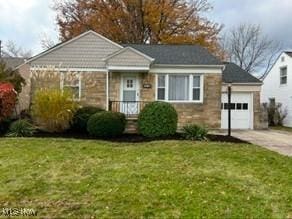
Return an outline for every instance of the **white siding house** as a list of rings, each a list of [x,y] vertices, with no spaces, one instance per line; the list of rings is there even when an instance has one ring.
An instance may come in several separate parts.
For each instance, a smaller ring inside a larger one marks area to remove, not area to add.
[[[276,61],[274,65],[269,72],[265,75],[263,79],[263,83],[261,95],[261,101],[262,103],[271,101],[269,100],[274,98],[277,103],[282,103],[282,107],[287,110],[288,114],[284,121],[284,126],[292,127],[292,52],[283,52]]]

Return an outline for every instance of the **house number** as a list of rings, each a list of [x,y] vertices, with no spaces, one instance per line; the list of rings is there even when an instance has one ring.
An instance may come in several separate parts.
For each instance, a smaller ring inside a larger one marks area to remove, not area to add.
[[[150,84],[143,84],[143,88],[147,88],[148,89],[152,87],[152,85]]]

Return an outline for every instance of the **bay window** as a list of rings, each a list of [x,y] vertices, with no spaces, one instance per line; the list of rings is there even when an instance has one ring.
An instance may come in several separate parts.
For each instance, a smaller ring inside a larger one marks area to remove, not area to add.
[[[203,84],[202,75],[194,74],[157,74],[157,100],[162,100],[172,102],[202,102],[202,87],[203,89],[202,82]]]

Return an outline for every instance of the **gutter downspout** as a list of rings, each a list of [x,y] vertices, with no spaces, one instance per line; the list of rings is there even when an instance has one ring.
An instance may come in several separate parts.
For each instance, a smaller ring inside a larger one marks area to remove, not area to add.
[[[108,112],[109,108],[109,72],[107,69],[106,76],[106,109]]]

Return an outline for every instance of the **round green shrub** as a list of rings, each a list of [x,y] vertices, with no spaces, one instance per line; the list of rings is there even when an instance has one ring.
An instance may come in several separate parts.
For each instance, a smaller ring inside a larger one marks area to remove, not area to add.
[[[28,137],[33,136],[34,132],[35,134],[36,129],[30,122],[24,119],[20,119],[12,123],[11,124],[9,128],[8,136],[11,137]]]
[[[146,105],[139,115],[138,120],[138,125],[139,131],[143,136],[150,137],[163,137],[173,135],[176,133],[177,128],[177,124],[178,118],[177,113],[173,106],[171,104],[164,102],[154,102]]]
[[[89,106],[85,106],[87,107],[83,107],[79,109],[78,109],[74,115],[72,125],[72,129],[79,132],[84,133],[87,131],[87,123],[89,119],[92,115],[105,110],[102,109],[97,107]]]
[[[104,138],[115,137],[120,135],[124,133],[126,122],[126,118],[124,114],[120,113],[113,112],[107,111],[103,111],[105,112],[100,112],[93,115],[89,118],[87,125],[87,130],[90,135],[94,137],[99,137]]]

